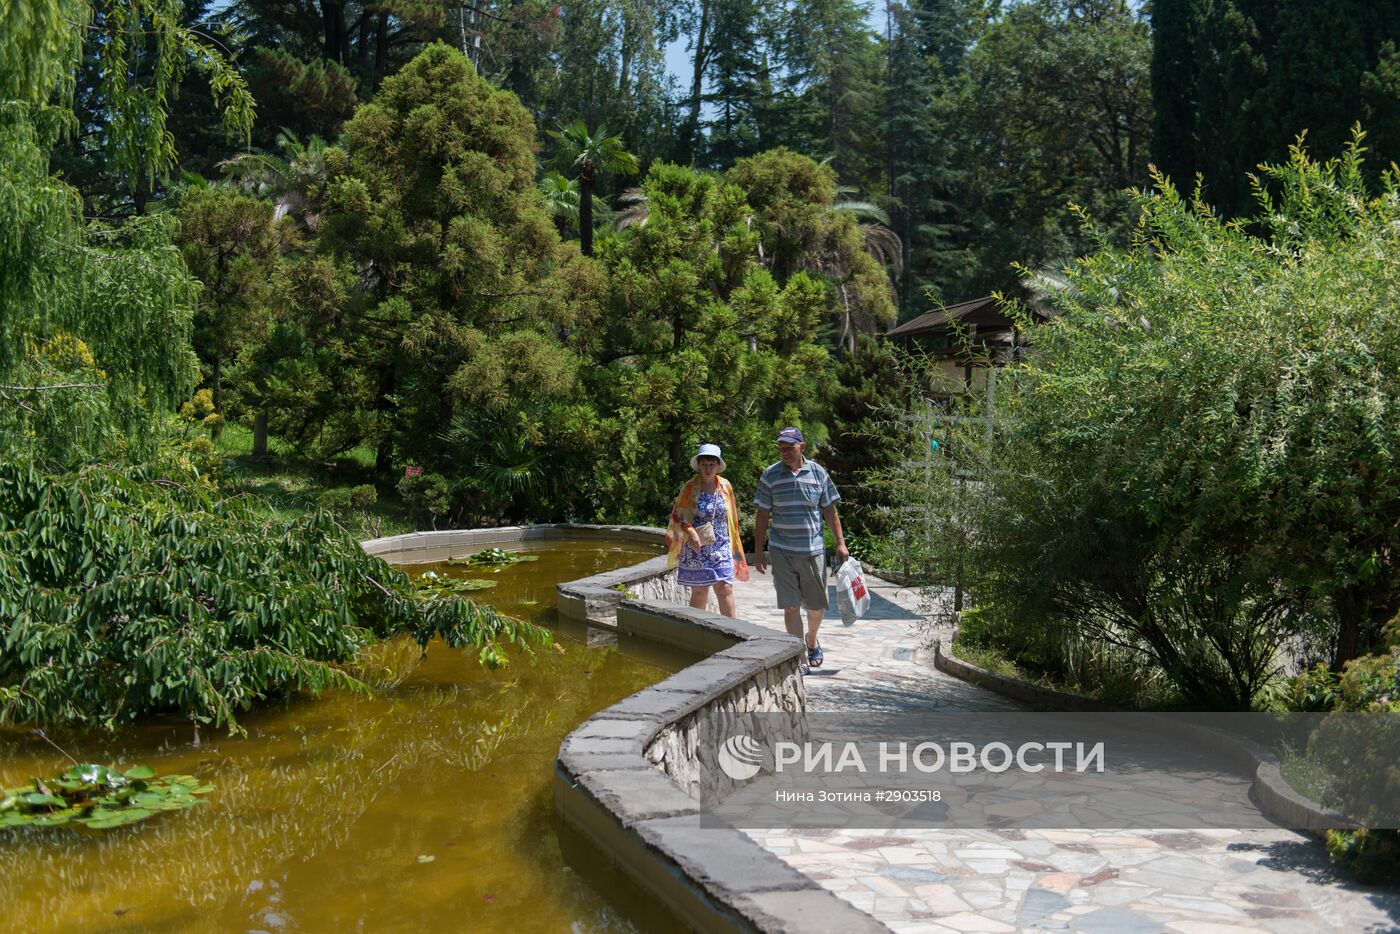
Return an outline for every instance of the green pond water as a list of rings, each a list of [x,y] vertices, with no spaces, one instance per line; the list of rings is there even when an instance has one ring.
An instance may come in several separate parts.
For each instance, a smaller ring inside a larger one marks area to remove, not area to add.
[[[665,669],[606,647],[588,647],[560,628],[557,647],[532,658],[513,654],[511,667],[493,672],[481,668],[473,653],[431,644],[425,661],[410,642],[385,645],[381,660],[402,678],[367,698],[336,692],[274,705],[243,716],[246,738],[193,730],[188,723],[153,721],[114,735],[51,736],[78,761],[151,765],[161,773],[196,773],[217,787],[202,806],[113,831],[62,830],[0,835],[0,932],[170,931],[484,931],[625,931],[667,926],[647,900],[609,873],[605,861],[556,829],[551,796],[553,761],[563,737],[590,714],[665,676]],[[438,571],[499,580],[498,587],[475,595],[506,612],[541,623],[554,623],[555,583],[631,564],[658,553],[637,544],[596,541],[521,546],[541,559],[493,572],[431,566]],[[37,735],[0,732],[0,787],[61,770],[69,761]]]

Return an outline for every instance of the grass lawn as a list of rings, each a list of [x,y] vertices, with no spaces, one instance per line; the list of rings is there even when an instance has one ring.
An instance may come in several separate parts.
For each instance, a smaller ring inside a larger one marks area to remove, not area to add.
[[[361,539],[413,532],[416,528],[407,518],[401,499],[393,487],[375,483],[373,475],[374,451],[366,446],[359,447],[327,464],[301,459],[287,446],[274,437],[269,438],[269,460],[251,458],[252,431],[241,425],[229,422],[216,442],[216,448],[228,461],[227,489],[233,494],[245,493],[257,498],[267,512],[286,518],[295,518],[317,507],[319,498],[329,490],[370,484],[376,486],[378,499],[366,509],[354,509],[341,514],[341,522]]]

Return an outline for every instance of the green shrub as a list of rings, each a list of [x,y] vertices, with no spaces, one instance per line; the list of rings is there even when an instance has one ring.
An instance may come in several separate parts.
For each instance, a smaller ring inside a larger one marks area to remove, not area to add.
[[[1294,680],[1292,701],[1297,709],[1400,714],[1400,614],[1384,627],[1383,638],[1389,650],[1349,661],[1339,675],[1320,664]],[[1349,729],[1386,730],[1390,720],[1356,722],[1343,716],[1334,724],[1326,722],[1310,745],[1311,762],[1323,769],[1331,785],[1353,800],[1400,800],[1400,765],[1376,755],[1369,761],[1331,761],[1337,757],[1327,755],[1327,749],[1394,749],[1394,741],[1370,734],[1365,742],[1335,734]],[[1334,830],[1327,832],[1327,850],[1334,859],[1349,866],[1363,881],[1379,883],[1400,883],[1400,831],[1392,829],[1365,829],[1356,831]]]
[[[1400,322],[1393,309],[1400,290],[1400,204],[1394,172],[1384,173],[1381,195],[1368,191],[1358,145],[1341,158],[1320,165],[1296,148],[1287,164],[1263,169],[1256,225],[1227,224],[1158,177],[1158,191],[1140,196],[1142,218],[1133,243],[1080,260],[1046,295],[1058,312],[1045,325],[1022,319],[1032,345],[1024,361],[999,369],[994,413],[984,398],[962,397],[953,414],[996,417],[990,438],[983,421],[931,419],[945,442],[932,467],[904,470],[904,502],[928,508],[918,535],[932,541],[929,576],[945,585],[963,575],[969,597],[992,624],[1047,649],[1063,669],[1127,661],[1144,674],[1165,678],[1190,705],[1243,710],[1263,704],[1282,679],[1281,661],[1299,649],[1336,667],[1367,650],[1400,599]],[[910,437],[911,461],[927,461],[927,439]]]
[[[319,508],[334,514],[343,515],[351,512],[351,490],[347,487],[336,487],[325,490],[318,495],[316,501]]]
[[[0,723],[91,724],[111,728],[154,711],[174,711],[195,721],[237,727],[236,715],[262,699],[292,690],[364,689],[346,669],[368,645],[403,631],[424,646],[436,636],[453,645],[477,645],[483,664],[502,664],[504,645],[544,640],[545,632],[464,600],[425,600],[414,595],[405,574],[368,555],[322,511],[288,521],[260,514],[246,497],[222,499],[206,488],[95,466],[70,476],[43,476],[28,467],[0,461]]]
[[[445,476],[435,473],[424,473],[416,476],[405,476],[398,482],[398,490],[411,517],[420,524],[434,523],[437,518],[448,515],[452,509],[452,488]]]
[[[377,501],[377,491],[372,485],[366,484],[353,487],[337,487],[325,490],[317,498],[317,505],[322,509],[337,515],[346,515],[356,511],[365,511]]]

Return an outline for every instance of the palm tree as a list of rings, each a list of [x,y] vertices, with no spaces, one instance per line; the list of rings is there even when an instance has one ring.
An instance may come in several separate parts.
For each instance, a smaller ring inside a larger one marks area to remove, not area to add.
[[[891,290],[903,267],[903,244],[897,234],[889,228],[889,216],[878,206],[871,202],[850,199],[844,196],[854,193],[853,189],[841,187],[837,189],[838,199],[828,207],[830,212],[850,214],[857,220],[864,251],[889,270]],[[836,291],[842,307],[842,332],[840,343],[848,353],[854,353],[858,330],[874,331],[878,323],[867,316],[857,321],[859,310],[853,305],[846,279],[848,272],[839,253],[823,250],[817,256],[808,258],[804,265],[814,268],[831,278],[836,284]]]
[[[549,172],[540,179],[537,186],[544,199],[546,206],[554,220],[561,236],[566,236],[580,229],[580,201],[579,184],[577,180],[568,178],[559,172]],[[605,202],[594,196],[591,210],[599,223],[606,224],[612,222],[617,215]]]
[[[593,254],[593,193],[599,174],[606,172],[633,174],[638,171],[637,159],[623,148],[621,135],[608,135],[606,128],[601,125],[591,134],[583,120],[577,120],[572,124],[549,134],[561,144],[561,151],[579,170],[579,224],[582,254],[589,256]]]
[[[319,223],[320,213],[312,202],[327,178],[325,159],[326,141],[314,135],[303,143],[291,131],[284,129],[278,135],[277,146],[285,155],[280,157],[267,152],[245,151],[218,164],[224,174],[231,182],[275,203],[275,215],[278,220],[290,215],[309,231],[314,233]]]

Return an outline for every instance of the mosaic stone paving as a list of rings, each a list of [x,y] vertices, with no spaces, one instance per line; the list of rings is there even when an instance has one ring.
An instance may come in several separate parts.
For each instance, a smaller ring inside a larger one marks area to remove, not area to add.
[[[962,932],[1073,931],[1095,934],[1221,934],[1240,931],[1307,932],[1400,932],[1400,891],[1356,885],[1331,867],[1320,845],[1287,830],[1106,831],[920,830],[905,831],[750,830],[748,835],[803,873],[902,934]],[[921,646],[931,635],[921,632],[918,594],[870,578],[872,613],[848,628],[833,613],[819,631],[827,662],[806,680],[809,703],[813,710],[1015,710],[1014,702],[936,671]],[[737,588],[739,617],[782,630],[770,577],[756,574]]]

